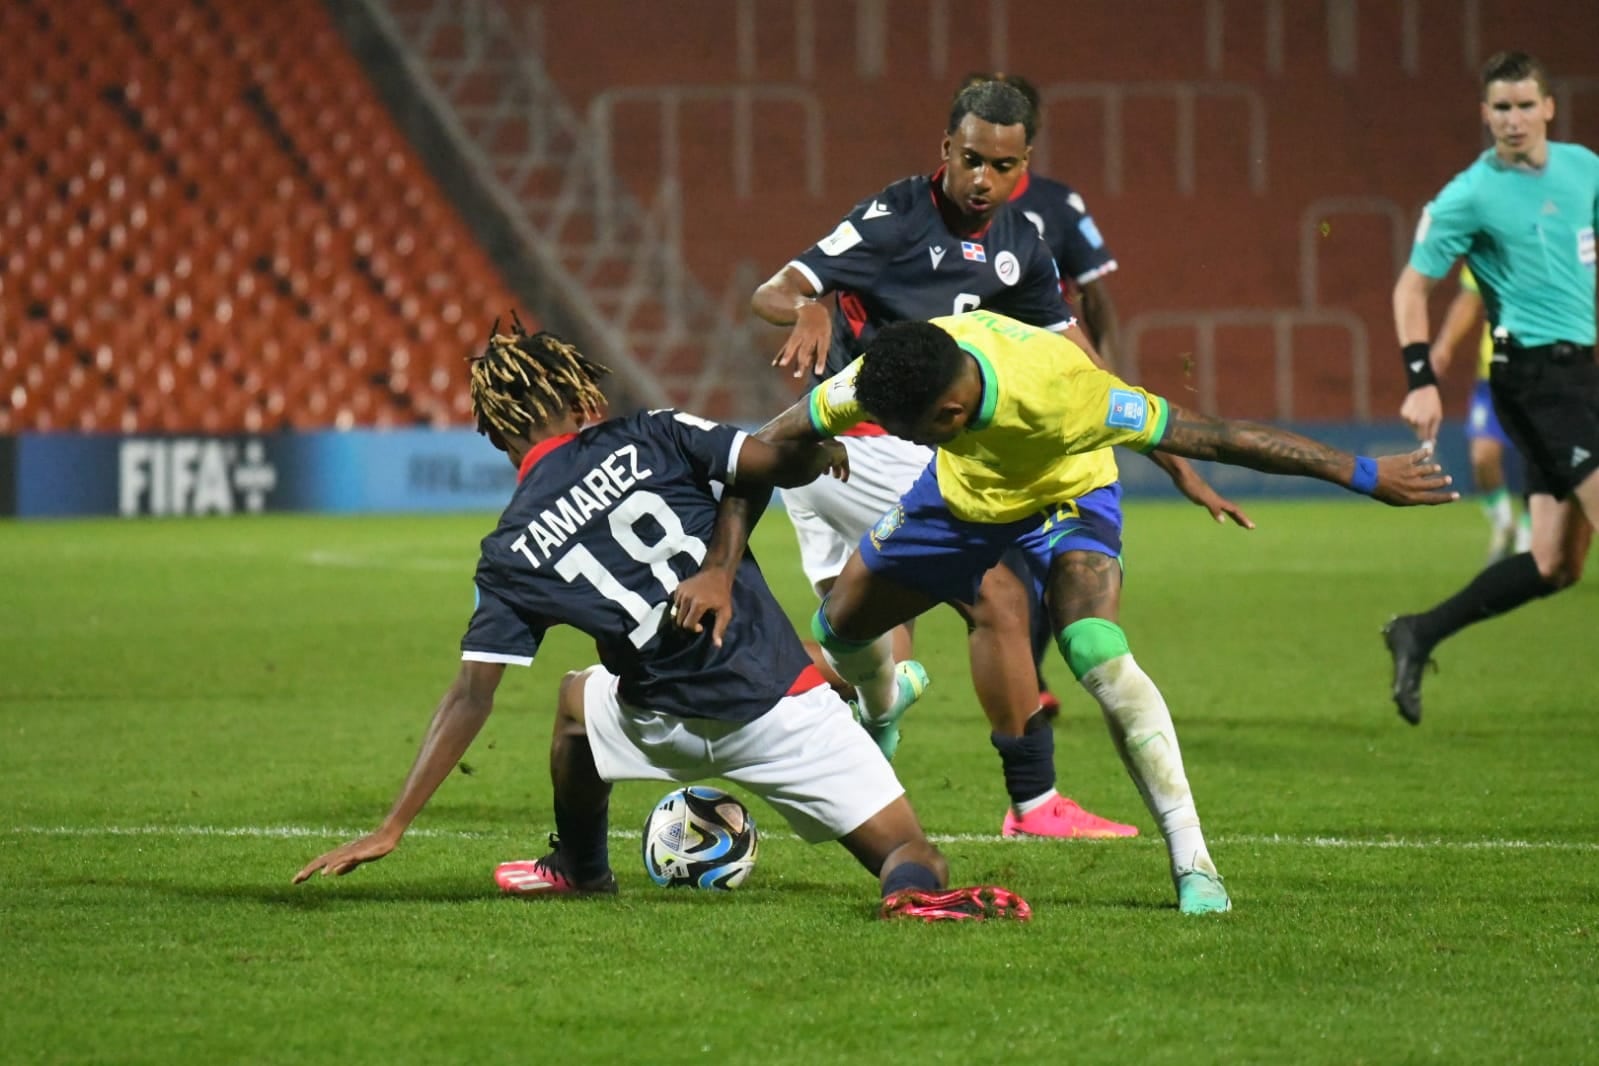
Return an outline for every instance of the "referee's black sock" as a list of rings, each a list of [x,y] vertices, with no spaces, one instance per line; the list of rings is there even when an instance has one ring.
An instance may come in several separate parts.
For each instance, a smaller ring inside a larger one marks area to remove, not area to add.
[[[1508,612],[1527,602],[1553,593],[1558,587],[1547,582],[1539,572],[1531,553],[1524,553],[1504,559],[1485,568],[1460,592],[1429,610],[1414,617],[1416,636],[1429,648],[1471,624]]]

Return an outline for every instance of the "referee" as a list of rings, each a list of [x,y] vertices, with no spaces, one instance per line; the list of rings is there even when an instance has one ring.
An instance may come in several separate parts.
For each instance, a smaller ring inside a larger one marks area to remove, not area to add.
[[[1422,713],[1420,686],[1423,668],[1436,645],[1462,628],[1560,590],[1579,579],[1599,505],[1599,372],[1595,362],[1595,230],[1599,225],[1599,155],[1580,145],[1549,142],[1546,130],[1555,110],[1547,73],[1538,60],[1517,51],[1493,55],[1483,67],[1481,113],[1494,145],[1449,183],[1422,213],[1410,259],[1396,283],[1392,302],[1409,386],[1400,414],[1424,441],[1434,441],[1442,418],[1441,398],[1429,359],[1428,289],[1463,256],[1478,281],[1494,339],[1490,380],[1494,405],[1512,441],[1527,459],[1532,531],[1532,550],[1491,564],[1458,593],[1423,613],[1397,616],[1383,631],[1394,665],[1392,694],[1402,718],[1417,725]]]

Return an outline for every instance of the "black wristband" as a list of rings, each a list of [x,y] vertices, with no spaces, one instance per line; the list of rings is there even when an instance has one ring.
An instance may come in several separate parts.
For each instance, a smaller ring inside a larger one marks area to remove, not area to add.
[[[1426,342],[1414,342],[1403,346],[1402,351],[1408,390],[1413,390],[1431,385],[1435,387],[1438,383],[1432,368],[1430,358],[1430,345]]]

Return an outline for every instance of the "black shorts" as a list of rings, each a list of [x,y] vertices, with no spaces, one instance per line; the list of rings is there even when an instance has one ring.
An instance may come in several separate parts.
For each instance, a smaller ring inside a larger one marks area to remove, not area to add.
[[[1491,388],[1502,426],[1527,462],[1527,493],[1548,494],[1562,500],[1599,467],[1599,370],[1592,347],[1553,345],[1538,349],[1514,350],[1492,363]]]

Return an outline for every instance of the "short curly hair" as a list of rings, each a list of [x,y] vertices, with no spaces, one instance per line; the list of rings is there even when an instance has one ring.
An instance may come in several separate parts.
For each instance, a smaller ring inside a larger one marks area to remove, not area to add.
[[[953,99],[946,133],[953,135],[968,114],[974,115],[980,120],[1000,126],[1019,125],[1023,126],[1025,140],[1030,146],[1036,133],[1037,113],[1024,94],[1014,86],[1003,81],[987,80],[964,86]]]
[[[855,384],[856,401],[874,418],[901,424],[914,422],[926,415],[957,380],[964,361],[964,353],[952,336],[944,330],[929,322],[905,321],[887,325],[872,340]]]

